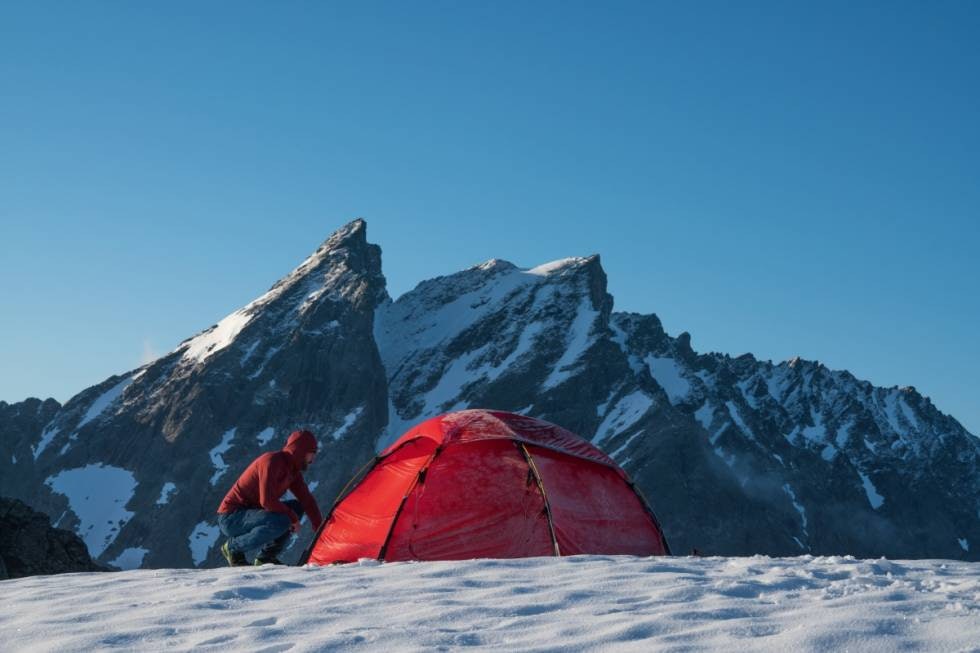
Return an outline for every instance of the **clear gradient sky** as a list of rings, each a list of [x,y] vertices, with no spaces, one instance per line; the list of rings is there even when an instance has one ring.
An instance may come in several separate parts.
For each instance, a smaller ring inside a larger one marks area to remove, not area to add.
[[[366,217],[371,241],[381,244],[390,292],[396,297],[422,280],[497,257],[527,267],[565,256],[600,253],[618,310],[657,313],[671,335],[691,331],[695,349],[781,360],[798,355],[885,386],[912,384],[974,433],[980,431],[980,59],[980,2],[617,2],[171,3],[4,2],[0,12],[0,400],[54,396],[58,401],[166,351],[259,295],[351,218]]]

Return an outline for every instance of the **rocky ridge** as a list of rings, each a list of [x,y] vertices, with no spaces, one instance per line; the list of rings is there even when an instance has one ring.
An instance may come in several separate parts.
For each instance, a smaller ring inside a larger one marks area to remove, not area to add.
[[[227,485],[260,449],[278,446],[291,429],[306,425],[322,436],[323,454],[309,475],[321,504],[329,504],[356,468],[417,420],[452,409],[487,407],[518,411],[558,423],[593,441],[620,462],[653,504],[675,551],[726,554],[851,554],[860,556],[978,558],[980,535],[980,441],[911,388],[881,388],[799,358],[782,363],[693,351],[689,334],[669,337],[656,316],[615,312],[599,256],[565,259],[525,270],[499,259],[423,283],[394,301],[387,296],[378,246],[367,244],[365,223],[359,220],[344,227],[266,294],[155,362],[84,391],[61,407],[51,400],[0,404],[0,449],[11,454],[0,458],[0,494],[20,496],[82,534],[97,560],[135,567],[210,565],[219,561],[213,511]],[[112,489],[97,498],[85,497],[78,488],[94,484]]]

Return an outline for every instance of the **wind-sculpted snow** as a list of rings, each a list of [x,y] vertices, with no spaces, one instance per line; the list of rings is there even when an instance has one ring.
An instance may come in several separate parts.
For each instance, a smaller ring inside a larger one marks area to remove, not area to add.
[[[980,568],[978,564],[935,560],[899,561],[827,557],[771,558],[637,558],[614,556],[579,556],[559,559],[480,560],[436,563],[362,563],[327,567],[272,567],[202,570],[145,570],[103,574],[85,573],[0,581],[0,632],[4,633],[3,649],[12,653],[74,650],[275,651],[416,651],[457,649],[543,651],[815,651],[977,651],[980,640]]]

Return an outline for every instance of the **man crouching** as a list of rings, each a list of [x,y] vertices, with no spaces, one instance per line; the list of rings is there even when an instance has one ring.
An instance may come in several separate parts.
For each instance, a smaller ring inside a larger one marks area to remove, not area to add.
[[[310,431],[302,430],[291,433],[282,451],[263,453],[250,464],[226,495],[218,509],[218,524],[222,533],[228,538],[220,549],[230,566],[248,566],[245,551],[259,550],[253,564],[282,564],[278,557],[292,533],[299,532],[301,519],[305,512],[314,531],[320,527],[322,516],[315,500],[311,494],[302,475],[314,459],[317,449],[316,439]],[[280,500],[288,489],[298,500]]]

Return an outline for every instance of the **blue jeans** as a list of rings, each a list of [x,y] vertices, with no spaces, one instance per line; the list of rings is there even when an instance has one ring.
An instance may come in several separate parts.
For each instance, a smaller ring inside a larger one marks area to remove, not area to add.
[[[258,509],[246,509],[228,513],[219,513],[218,524],[221,531],[228,539],[228,547],[234,552],[243,552],[260,549],[258,557],[266,559],[277,557],[289,539],[291,519],[285,514]],[[303,510],[298,500],[283,501],[302,520]]]

